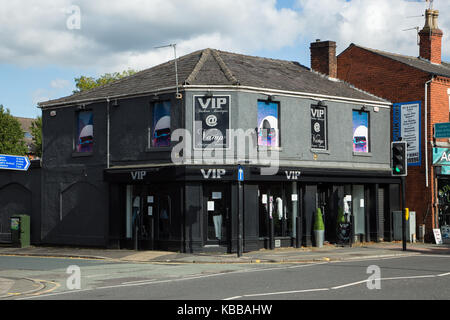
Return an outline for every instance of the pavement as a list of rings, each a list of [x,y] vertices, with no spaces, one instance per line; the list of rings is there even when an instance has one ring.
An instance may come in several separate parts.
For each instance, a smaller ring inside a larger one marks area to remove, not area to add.
[[[304,263],[320,261],[335,261],[398,256],[416,254],[450,254],[450,244],[439,245],[426,243],[407,243],[407,251],[402,251],[402,242],[384,242],[378,243],[371,242],[355,244],[351,247],[343,247],[330,244],[326,244],[321,248],[312,247],[292,248],[277,248],[273,250],[264,249],[245,253],[240,257],[235,254],[211,253],[187,253],[160,251],[140,251],[120,249],[85,248],[71,247],[39,246],[32,246],[25,248],[17,248],[5,246],[0,246],[0,256],[22,256],[68,258],[96,259],[120,262],[173,263]]]

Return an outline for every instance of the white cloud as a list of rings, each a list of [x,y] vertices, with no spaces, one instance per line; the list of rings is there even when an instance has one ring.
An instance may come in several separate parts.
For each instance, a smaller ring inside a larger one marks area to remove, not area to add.
[[[339,51],[345,49],[351,42],[378,49],[412,55],[419,54],[414,31],[401,31],[416,26],[423,27],[423,18],[405,18],[422,14],[426,6],[425,2],[402,0],[298,0],[295,9],[276,9],[276,0],[198,0],[194,1],[176,0],[58,0],[0,0],[0,20],[2,24],[0,31],[0,62],[28,66],[58,65],[63,67],[94,68],[99,72],[113,72],[130,68],[143,69],[173,58],[172,49],[154,49],[155,46],[177,43],[178,56],[207,47],[251,54],[260,50],[276,50],[288,46],[301,46],[303,51],[308,51],[308,43],[317,38],[337,41]],[[445,19],[450,13],[450,1],[441,2],[434,7],[440,10],[440,26],[445,35],[443,53],[450,56],[450,46],[445,45],[450,28],[450,21]],[[75,4],[81,9],[81,30],[67,28],[67,20],[72,16],[66,10]]]
[[[141,69],[173,58],[173,53],[164,49],[153,49],[157,46],[172,43],[177,43],[179,55],[208,47],[249,53],[255,50],[270,48],[274,49],[293,44],[301,33],[298,13],[293,10],[276,10],[276,0],[246,0],[242,1],[224,0],[199,0],[193,1],[171,0],[134,0],[122,1],[116,0],[76,1],[62,0],[56,5],[51,0],[0,0],[0,21],[6,24],[6,28],[0,28],[0,43],[7,45],[0,48],[0,61],[24,65],[35,65],[56,64],[73,67],[95,67],[103,71],[117,71],[119,67]],[[71,16],[66,10],[73,4],[78,5],[81,11],[81,29],[68,30],[66,23]]]
[[[417,43],[417,35],[415,30],[402,31],[416,27],[421,29],[424,25],[424,17],[421,17],[427,7],[426,1],[396,0],[353,0],[349,2],[344,0],[297,0],[297,4],[302,8],[301,14],[302,28],[308,30],[310,34],[303,34],[310,40],[318,38],[325,40],[333,40],[337,42],[338,52],[347,48],[350,43],[354,43],[376,49],[414,56],[418,56],[419,50]],[[444,45],[450,30],[450,20],[445,18],[450,15],[450,1],[441,1],[433,6],[440,11],[439,26],[444,31],[443,48],[443,55],[450,55],[450,46]]]

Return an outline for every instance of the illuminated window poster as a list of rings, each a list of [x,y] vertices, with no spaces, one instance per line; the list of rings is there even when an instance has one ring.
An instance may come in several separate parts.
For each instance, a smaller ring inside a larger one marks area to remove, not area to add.
[[[278,104],[273,102],[258,101],[258,146],[279,147],[279,121]]]
[[[353,152],[362,152],[369,153],[369,116],[368,112],[357,111],[355,109],[353,112]]]
[[[154,105],[153,112],[152,135],[152,147],[170,147],[170,139],[171,131],[170,127],[171,125],[170,116],[170,112],[171,104],[169,100],[164,102],[159,102]]]
[[[77,114],[77,129],[76,152],[93,152],[93,111],[84,111]]]

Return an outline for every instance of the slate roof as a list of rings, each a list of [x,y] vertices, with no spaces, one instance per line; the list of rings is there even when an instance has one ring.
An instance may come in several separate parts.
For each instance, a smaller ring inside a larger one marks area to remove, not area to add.
[[[383,99],[367,93],[341,81],[330,80],[326,77],[315,72],[297,62],[257,57],[209,49],[196,51],[181,57],[177,60],[179,85],[224,85],[245,86],[306,93],[365,100],[377,102],[388,102]],[[74,103],[78,101],[90,101],[104,99],[108,97],[129,96],[138,94],[149,93],[166,88],[174,88],[175,84],[174,59],[157,66],[147,69],[104,86],[74,94],[70,96],[39,103],[40,107],[54,106]]]
[[[431,74],[439,76],[450,77],[450,63],[442,61],[441,65],[432,63],[429,61],[419,57],[415,57],[386,52],[357,45],[352,43],[346,50],[350,49],[352,47],[356,47],[397,61],[405,64],[412,67]]]

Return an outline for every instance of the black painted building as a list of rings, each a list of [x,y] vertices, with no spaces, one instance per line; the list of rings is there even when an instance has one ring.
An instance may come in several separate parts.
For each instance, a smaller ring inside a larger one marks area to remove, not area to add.
[[[177,62],[180,84],[176,87],[174,61],[151,68],[111,84],[56,100],[40,103],[43,121],[43,152],[41,174],[41,195],[39,219],[39,243],[167,250],[187,252],[215,251],[236,252],[239,232],[243,235],[244,251],[281,246],[313,245],[315,240],[312,231],[316,208],[323,209],[325,225],[325,240],[335,244],[338,240],[337,220],[352,221],[353,241],[389,241],[391,234],[391,211],[398,209],[399,180],[390,176],[390,113],[391,103],[314,72],[295,62],[255,57],[209,49],[204,49],[179,58]]]

